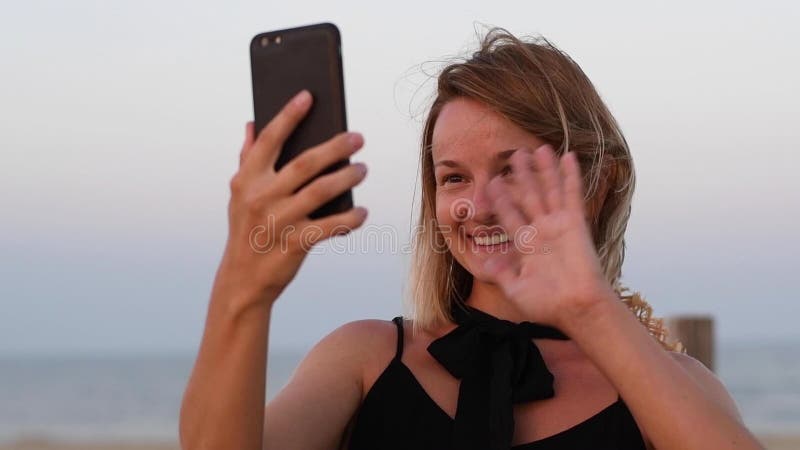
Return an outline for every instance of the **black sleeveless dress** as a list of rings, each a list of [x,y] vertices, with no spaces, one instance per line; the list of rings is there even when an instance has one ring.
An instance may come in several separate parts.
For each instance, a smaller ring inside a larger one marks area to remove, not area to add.
[[[431,399],[410,370],[401,360],[403,349],[403,332],[402,317],[397,317],[392,320],[398,327],[398,338],[396,355],[375,382],[367,394],[358,412],[350,438],[349,450],[460,450],[451,448],[451,437],[454,420]],[[618,397],[617,401],[590,418],[566,430],[537,441],[511,447],[515,450],[645,450],[646,446],[635,421],[622,399]]]

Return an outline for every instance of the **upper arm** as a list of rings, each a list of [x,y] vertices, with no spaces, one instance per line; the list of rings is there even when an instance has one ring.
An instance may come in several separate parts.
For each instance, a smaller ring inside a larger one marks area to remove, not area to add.
[[[295,370],[287,384],[266,406],[264,414],[264,450],[302,449],[317,450],[329,450],[337,448],[348,425],[361,403],[363,391],[364,367],[376,342],[375,335],[386,334],[388,323],[378,320],[362,320],[343,325],[325,337],[313,347]]]
[[[681,366],[705,391],[714,401],[739,422],[743,422],[737,406],[725,387],[718,377],[699,361],[689,355],[678,352],[670,351],[669,353]],[[655,450],[655,449],[648,437],[643,433],[647,450]]]
[[[673,357],[695,380],[706,392],[715,401],[733,417],[742,423],[741,415],[734,400],[718,377],[703,364],[694,358],[688,355],[676,352],[669,352]]]

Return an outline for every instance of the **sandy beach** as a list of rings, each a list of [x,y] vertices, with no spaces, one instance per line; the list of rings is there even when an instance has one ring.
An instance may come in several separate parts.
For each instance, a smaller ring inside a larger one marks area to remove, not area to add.
[[[27,439],[0,445],[0,450],[180,450],[178,443],[143,443],[129,442],[67,443],[42,439]],[[800,450],[800,435],[759,435],[760,439],[768,450]]]
[[[156,443],[144,442],[140,443],[127,441],[125,442],[97,442],[89,443],[53,441],[44,439],[25,439],[10,443],[0,444],[0,450],[180,450],[178,443]]]
[[[796,450],[800,449],[800,435],[759,435],[758,437],[768,450]]]

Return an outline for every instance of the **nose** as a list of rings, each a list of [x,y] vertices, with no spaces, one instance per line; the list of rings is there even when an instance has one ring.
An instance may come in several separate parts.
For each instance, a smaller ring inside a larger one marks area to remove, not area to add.
[[[476,182],[472,195],[473,211],[473,220],[478,223],[483,224],[491,224],[495,222],[495,214],[493,202],[488,190],[489,180],[485,182]]]

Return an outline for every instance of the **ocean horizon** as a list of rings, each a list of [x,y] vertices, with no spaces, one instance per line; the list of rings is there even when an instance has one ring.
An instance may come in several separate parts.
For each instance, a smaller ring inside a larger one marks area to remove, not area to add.
[[[170,353],[40,355],[0,355],[0,444],[21,439],[46,439],[72,441],[105,441],[109,440],[171,442],[177,441],[180,401],[194,361],[195,352],[174,352]],[[749,342],[720,342],[716,350],[716,372],[734,398],[748,427],[756,434],[796,434],[800,426],[800,340],[773,340]],[[270,353],[268,368],[267,402],[283,387],[306,350],[273,348]]]

